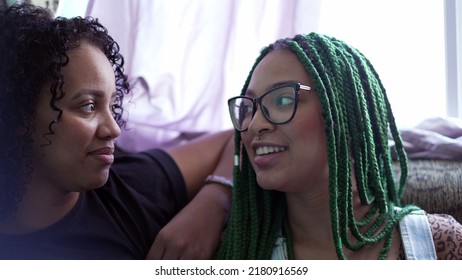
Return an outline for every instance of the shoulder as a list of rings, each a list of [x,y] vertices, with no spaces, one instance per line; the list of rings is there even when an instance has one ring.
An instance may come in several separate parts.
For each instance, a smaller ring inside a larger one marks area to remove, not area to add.
[[[167,164],[175,164],[173,158],[165,151],[161,149],[152,149],[146,151],[135,153],[120,153],[116,155],[114,163],[113,168],[116,168],[120,166],[124,166],[127,164],[150,164],[155,163],[160,165],[164,163]]]
[[[432,234],[437,255],[438,259],[462,259],[462,225],[450,215],[446,214],[427,214],[427,216]]]
[[[122,154],[116,156],[114,163],[111,169],[120,176],[125,177],[132,177],[140,179],[140,177],[157,177],[161,176],[172,177],[178,177],[182,178],[181,173],[178,166],[172,157],[166,152],[160,149],[154,149],[138,153]]]
[[[148,151],[138,153],[117,155],[111,170],[108,182],[105,185],[106,187],[119,190],[118,193],[130,191],[134,192],[141,196],[148,197],[150,201],[154,201],[153,198],[160,200],[170,198],[173,202],[176,198],[183,206],[186,200],[186,188],[182,174],[172,157],[166,151],[159,149],[153,149]]]

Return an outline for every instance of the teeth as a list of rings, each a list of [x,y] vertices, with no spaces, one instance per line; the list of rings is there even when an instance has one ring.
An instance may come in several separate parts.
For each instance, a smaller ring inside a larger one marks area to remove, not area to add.
[[[285,150],[285,148],[283,147],[270,147],[264,146],[266,147],[261,147],[257,148],[256,153],[258,155],[265,155],[267,154],[281,152]]]

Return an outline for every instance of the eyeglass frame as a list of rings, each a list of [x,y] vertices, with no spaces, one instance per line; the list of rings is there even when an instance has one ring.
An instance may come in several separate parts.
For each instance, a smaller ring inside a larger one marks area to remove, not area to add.
[[[312,87],[295,82],[287,82],[289,83],[284,83],[277,86],[264,93],[264,94],[257,98],[253,98],[248,96],[236,96],[228,99],[228,107],[232,122],[235,129],[240,132],[247,131],[250,124],[244,129],[240,129],[236,127],[235,120],[234,107],[233,109],[230,103],[239,98],[243,98],[251,101],[253,105],[253,109],[252,116],[250,122],[253,118],[257,110],[257,104],[258,104],[263,115],[267,121],[273,124],[285,124],[291,121],[294,117],[296,113],[298,106],[299,95],[299,91],[302,90],[310,91]],[[285,87],[292,87],[295,91],[295,101],[294,108],[293,112],[291,116],[287,121],[281,122],[275,122],[270,119],[267,115],[266,110],[263,110],[262,99],[267,95],[276,90]]]

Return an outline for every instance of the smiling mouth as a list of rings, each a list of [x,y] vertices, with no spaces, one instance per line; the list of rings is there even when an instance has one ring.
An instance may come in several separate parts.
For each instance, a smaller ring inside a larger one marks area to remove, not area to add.
[[[285,151],[285,147],[281,147],[267,146],[263,146],[265,147],[260,147],[256,149],[256,154],[259,156],[275,153],[281,152]]]

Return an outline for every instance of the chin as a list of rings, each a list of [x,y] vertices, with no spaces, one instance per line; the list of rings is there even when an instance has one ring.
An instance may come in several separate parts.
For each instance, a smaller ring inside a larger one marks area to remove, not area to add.
[[[259,186],[263,189],[268,190],[276,190],[278,189],[277,185],[278,186],[273,180],[263,179],[258,179],[258,176],[257,178],[257,182]]]
[[[101,175],[103,176],[99,176],[90,181],[85,185],[89,186],[85,189],[89,190],[96,189],[101,187],[107,182],[108,178],[108,176],[106,175]]]

